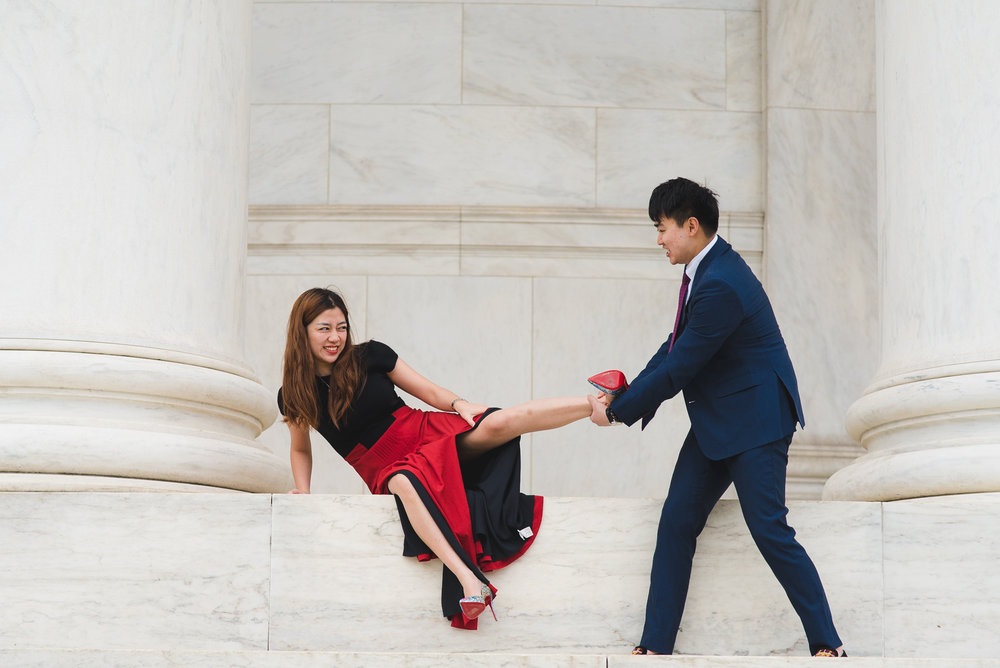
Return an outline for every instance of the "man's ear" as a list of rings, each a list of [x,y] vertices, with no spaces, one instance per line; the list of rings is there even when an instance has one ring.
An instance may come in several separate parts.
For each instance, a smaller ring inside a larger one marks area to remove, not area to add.
[[[689,236],[697,236],[700,230],[700,222],[697,218],[692,216],[687,219],[684,224],[685,230]]]

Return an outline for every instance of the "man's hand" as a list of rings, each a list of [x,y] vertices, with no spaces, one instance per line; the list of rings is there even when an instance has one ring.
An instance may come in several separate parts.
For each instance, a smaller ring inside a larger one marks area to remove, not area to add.
[[[611,426],[606,414],[607,406],[592,395],[588,395],[588,400],[591,404],[592,412],[590,419],[593,423],[599,426]]]

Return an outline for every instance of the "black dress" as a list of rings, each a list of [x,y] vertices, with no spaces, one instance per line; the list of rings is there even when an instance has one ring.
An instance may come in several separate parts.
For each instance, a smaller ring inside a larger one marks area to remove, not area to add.
[[[469,462],[458,462],[456,438],[472,429],[461,416],[451,413],[421,411],[405,405],[387,374],[394,369],[398,355],[384,343],[370,341],[356,346],[368,376],[337,429],[323,409],[318,431],[359,474],[373,494],[388,494],[387,483],[394,474],[407,475],[452,548],[484,583],[488,582],[483,572],[499,569],[520,557],[532,543],[541,523],[543,497],[520,494],[520,451],[519,436]],[[458,603],[463,591],[456,577],[445,567],[442,591],[442,610],[456,628],[476,629],[477,621],[464,618]],[[396,499],[404,532],[403,555],[425,560],[435,557],[412,529],[401,503]],[[328,405],[328,378],[317,377],[317,394],[321,407]],[[477,424],[496,409],[492,408],[477,417]],[[281,390],[278,391],[278,407],[284,412]]]

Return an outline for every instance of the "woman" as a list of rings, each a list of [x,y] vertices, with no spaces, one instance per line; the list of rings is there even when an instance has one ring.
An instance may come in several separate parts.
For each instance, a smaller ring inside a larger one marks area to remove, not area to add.
[[[419,375],[382,342],[353,343],[347,306],[339,293],[315,287],[298,296],[290,314],[278,404],[291,433],[290,458],[296,493],[309,493],[312,468],[310,428],[315,428],[360,475],[373,494],[395,494],[404,531],[404,555],[427,559],[439,557],[445,566],[442,602],[444,613],[456,628],[476,629],[476,619],[497,593],[483,573],[514,562],[530,545],[541,521],[542,498],[520,494],[520,434],[559,427],[592,414],[587,397],[540,399],[508,409],[496,409],[471,402]],[[442,412],[427,412],[409,408],[395,392],[397,387]]]

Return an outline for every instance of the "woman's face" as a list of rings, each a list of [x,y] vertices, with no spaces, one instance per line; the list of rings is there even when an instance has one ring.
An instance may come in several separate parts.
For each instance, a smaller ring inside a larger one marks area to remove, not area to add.
[[[348,335],[348,326],[346,317],[340,308],[332,308],[323,312],[307,325],[310,349],[313,355],[319,375],[329,375],[333,364],[346,344]]]

